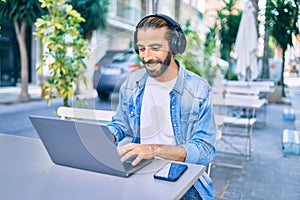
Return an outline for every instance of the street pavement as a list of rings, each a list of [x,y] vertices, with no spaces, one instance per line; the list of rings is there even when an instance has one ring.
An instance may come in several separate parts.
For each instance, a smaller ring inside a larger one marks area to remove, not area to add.
[[[0,112],[4,113],[5,112],[13,112],[14,110],[25,109],[30,109],[30,107],[34,106],[34,102],[39,102],[40,105],[41,95],[41,90],[39,86],[31,85],[30,85],[28,90],[32,99],[32,101],[24,103],[14,104],[14,101],[16,101],[20,92],[20,87],[0,87]]]
[[[245,173],[243,174],[241,169],[232,168],[220,166],[216,166],[212,168],[211,177],[214,181],[215,197],[216,200],[267,200],[271,199],[276,200],[296,200],[300,199],[300,155],[284,155],[282,152],[282,131],[285,129],[300,130],[299,124],[300,116],[300,78],[292,77],[286,80],[288,86],[287,90],[288,98],[292,105],[286,104],[268,104],[266,109],[266,123],[264,127],[258,126],[254,126],[252,134],[252,155],[251,159],[245,161]],[[296,121],[283,121],[283,110],[286,108],[293,108],[296,114]],[[229,157],[225,162],[231,161]]]
[[[268,104],[266,109],[266,122],[265,126],[254,126],[252,134],[252,156],[250,160],[246,160],[245,165],[245,173],[240,169],[218,166],[212,166],[211,176],[214,182],[215,200],[265,200],[269,199],[280,200],[296,200],[300,199],[300,156],[294,155],[284,155],[282,152],[282,133],[283,129],[296,129],[300,131],[299,123],[300,119],[300,78],[296,77],[291,77],[286,80],[288,87],[288,97],[290,104]],[[33,108],[46,107],[45,100],[41,100],[40,95],[40,88],[36,86],[30,86],[30,95],[34,100],[26,103],[11,104],[17,97],[19,89],[15,87],[9,88],[0,88],[0,114],[11,113],[22,110],[28,110]],[[283,112],[284,108],[293,108],[296,114],[296,121],[283,121]],[[60,99],[53,101],[57,106],[60,105]]]
[[[212,168],[211,176],[215,184],[215,200],[265,200],[269,199],[280,200],[296,200],[300,199],[300,157],[293,155],[284,155],[282,152],[282,132],[284,128],[294,129],[294,122],[283,121],[283,109],[288,106],[284,105],[274,105],[267,105],[267,117],[265,127],[254,127],[252,135],[252,155],[251,159],[245,161],[245,174],[243,174],[241,169],[229,168],[228,167],[216,166]],[[224,162],[231,162],[230,158]]]

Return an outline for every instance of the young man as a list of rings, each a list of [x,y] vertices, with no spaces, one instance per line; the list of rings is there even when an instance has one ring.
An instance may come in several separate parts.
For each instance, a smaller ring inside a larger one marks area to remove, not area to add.
[[[137,158],[131,163],[135,165],[143,159],[149,159],[153,157],[159,157],[170,160],[207,165],[211,162],[215,155],[214,141],[216,131],[213,112],[209,95],[209,85],[201,78],[193,73],[186,70],[179,62],[175,60],[175,55],[184,52],[186,45],[186,39],[178,23],[166,15],[160,14],[146,16],[137,25],[134,35],[134,43],[136,52],[138,53],[144,65],[143,69],[131,73],[120,89],[119,104],[115,114],[109,127],[112,132],[117,143],[128,135],[132,136],[132,143],[126,145],[119,148],[119,154],[123,155],[122,162],[132,156],[137,155]],[[213,199],[213,191],[212,182],[207,174],[203,174],[190,190],[184,195],[183,199]]]

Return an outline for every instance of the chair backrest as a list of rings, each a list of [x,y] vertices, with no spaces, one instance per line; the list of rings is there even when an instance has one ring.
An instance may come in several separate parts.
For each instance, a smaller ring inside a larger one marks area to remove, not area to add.
[[[62,119],[66,119],[67,117],[81,119],[94,120],[107,121],[111,121],[112,117],[114,114],[114,112],[113,111],[101,110],[89,109],[79,108],[63,107],[64,106],[57,108],[57,113],[61,118]]]

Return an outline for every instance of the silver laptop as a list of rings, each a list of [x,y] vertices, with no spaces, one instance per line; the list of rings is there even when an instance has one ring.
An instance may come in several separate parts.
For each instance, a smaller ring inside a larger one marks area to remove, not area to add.
[[[130,160],[123,163],[119,160],[121,158],[118,154],[117,149],[112,139],[111,134],[107,126],[98,124],[99,123],[57,119],[59,118],[53,118],[37,116],[30,116],[29,118],[43,143],[50,157],[55,164],[81,169],[113,175],[127,177],[151,162],[151,160],[142,160],[137,166],[133,167]]]

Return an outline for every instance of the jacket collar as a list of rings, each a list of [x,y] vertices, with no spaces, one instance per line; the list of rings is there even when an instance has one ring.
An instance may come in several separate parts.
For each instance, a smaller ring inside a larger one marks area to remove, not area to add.
[[[179,93],[180,94],[184,93],[183,92],[184,86],[184,81],[186,74],[186,70],[184,66],[182,65],[176,60],[176,62],[179,67],[178,76],[177,75],[177,80],[173,89],[173,91],[175,91]]]

